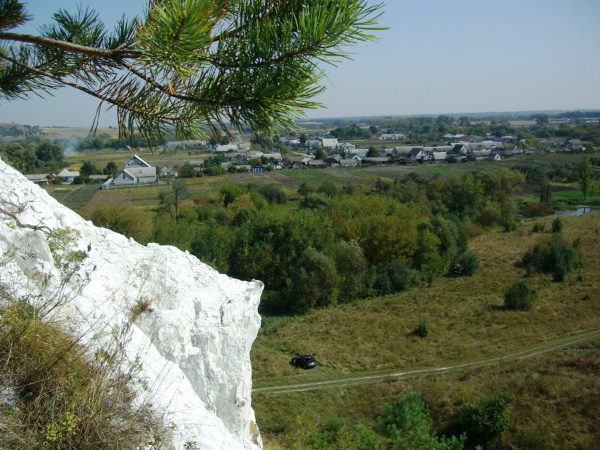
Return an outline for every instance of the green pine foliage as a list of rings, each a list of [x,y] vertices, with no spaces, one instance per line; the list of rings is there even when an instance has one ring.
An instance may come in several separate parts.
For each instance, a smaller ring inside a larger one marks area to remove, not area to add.
[[[376,39],[372,33],[383,28],[377,26],[382,4],[371,5],[364,0],[326,0],[315,2],[300,0],[242,0],[211,2],[200,0],[173,0],[147,1],[143,17],[124,18],[113,26],[106,26],[94,10],[80,8],[75,12],[60,10],[54,14],[51,24],[40,27],[40,36],[12,33],[13,29],[31,19],[23,2],[13,0],[0,3],[0,39],[3,43],[0,59],[0,97],[6,100],[28,97],[32,93],[45,93],[69,85],[117,109],[120,131],[132,136],[138,132],[151,143],[161,141],[165,133],[173,133],[181,139],[206,135],[207,128],[218,136],[228,123],[239,129],[246,125],[258,132],[273,132],[280,128],[292,128],[295,120],[307,109],[319,106],[314,97],[324,91],[322,62],[336,63],[348,57],[345,47]]]

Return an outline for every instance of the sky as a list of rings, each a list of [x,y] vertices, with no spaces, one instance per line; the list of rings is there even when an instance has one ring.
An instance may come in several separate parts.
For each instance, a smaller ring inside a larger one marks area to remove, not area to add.
[[[600,0],[386,0],[380,24],[389,30],[376,32],[380,42],[361,43],[347,49],[353,53],[352,59],[324,67],[328,77],[323,83],[328,89],[314,100],[324,103],[324,108],[307,111],[307,118],[495,112],[555,110],[600,109],[600,28],[597,24],[600,14]],[[69,88],[55,91],[54,97],[10,102],[0,101],[0,122],[12,122],[43,126],[91,126],[99,102]],[[74,12],[78,5],[93,7],[107,24],[113,24],[123,15],[130,17],[141,14],[146,3],[142,0],[31,0],[25,2],[35,21],[14,31],[34,34],[40,25],[49,22],[53,12],[60,8]],[[100,126],[117,126],[114,110],[102,114]],[[381,1],[369,0],[374,5]]]

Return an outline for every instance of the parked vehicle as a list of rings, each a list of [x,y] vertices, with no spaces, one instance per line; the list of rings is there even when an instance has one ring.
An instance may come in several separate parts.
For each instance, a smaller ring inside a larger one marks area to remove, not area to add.
[[[315,358],[314,359],[315,354],[309,354],[305,355],[299,355],[292,358],[290,362],[293,366],[304,369],[310,369],[316,367],[318,363]]]

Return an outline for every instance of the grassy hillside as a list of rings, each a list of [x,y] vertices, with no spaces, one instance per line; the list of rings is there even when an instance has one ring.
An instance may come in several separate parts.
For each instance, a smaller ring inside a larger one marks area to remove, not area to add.
[[[580,273],[572,273],[564,283],[554,283],[549,275],[535,275],[527,280],[538,289],[537,301],[530,311],[508,311],[503,308],[503,293],[512,282],[524,277],[525,271],[517,262],[541,234],[532,232],[534,223],[545,223],[545,230],[551,230],[551,217],[523,222],[511,233],[489,232],[472,239],[469,248],[479,256],[481,263],[478,272],[471,278],[445,278],[436,280],[431,288],[413,289],[403,293],[310,312],[303,317],[267,317],[252,351],[255,388],[276,384],[290,384],[332,379],[350,374],[370,375],[392,370],[403,371],[439,367],[497,356],[584,331],[597,329],[600,309],[598,270],[600,266],[600,212],[577,217],[563,217],[563,233],[568,242],[581,237],[585,264]],[[600,384],[596,375],[600,361],[597,342],[588,342],[581,351],[564,350],[523,361],[516,360],[485,367],[406,380],[391,380],[355,387],[287,394],[255,393],[253,401],[265,441],[270,445],[290,446],[290,436],[300,436],[298,427],[316,427],[337,417],[373,425],[384,404],[397,398],[401,390],[408,386],[421,392],[431,409],[434,422],[440,429],[449,422],[457,407],[474,399],[478,394],[499,386],[507,389],[514,395],[515,425],[493,444],[497,447],[523,446],[541,432],[544,439],[529,448],[570,447],[588,448],[598,434],[598,426],[585,418],[586,413],[598,412],[597,400]],[[317,352],[320,366],[311,372],[294,369],[287,363],[293,354]],[[425,339],[412,335],[421,318],[431,325],[431,331]]]

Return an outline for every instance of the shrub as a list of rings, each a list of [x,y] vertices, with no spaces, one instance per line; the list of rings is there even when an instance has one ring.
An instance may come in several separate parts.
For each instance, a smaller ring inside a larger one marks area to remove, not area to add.
[[[309,193],[304,196],[300,202],[300,207],[305,208],[311,209],[315,209],[324,208],[328,206],[330,201],[328,196],[322,193]]]
[[[459,411],[458,426],[461,431],[467,434],[467,443],[472,446],[479,445],[484,445],[499,435],[509,427],[513,423],[512,402],[512,397],[506,393],[495,393],[490,395],[482,396],[477,402],[463,406]]]
[[[428,336],[428,335],[431,330],[431,328],[427,320],[423,318],[421,318],[417,326],[413,332],[414,335],[424,338]]]
[[[263,195],[270,204],[274,204],[275,203],[280,204],[284,204],[288,201],[288,196],[281,186],[273,184],[269,184],[258,187],[258,192]]]
[[[486,228],[491,227],[500,223],[502,218],[501,212],[498,208],[491,206],[485,206],[481,211],[478,216],[477,221],[482,227]]]
[[[545,227],[545,224],[540,222],[536,222],[533,227],[532,230],[533,233],[538,233],[543,231]]]
[[[547,204],[543,203],[527,203],[521,211],[521,214],[526,217],[537,217],[552,214],[552,210]]]
[[[80,448],[143,448],[160,430],[160,424],[153,417],[147,405],[136,406],[135,381],[138,377],[138,367],[125,368],[125,360],[119,342],[114,348],[98,351],[93,359],[88,356],[85,348],[78,344],[78,339],[63,330],[58,324],[42,320],[33,306],[26,301],[3,297],[0,300],[0,360],[0,388],[5,408],[0,409],[0,448],[26,449],[35,448],[75,449]]]
[[[449,275],[457,277],[460,276],[472,276],[477,271],[479,262],[478,256],[471,252],[464,252],[457,256],[452,263],[450,268]]]
[[[534,248],[524,254],[522,261],[529,275],[535,272],[542,273],[552,273],[554,281],[562,282],[573,269],[581,267],[583,264],[580,251],[565,243],[563,239],[558,234],[553,237],[546,236],[536,242]]]
[[[510,232],[515,230],[516,228],[516,224],[515,220],[511,217],[508,217],[508,216],[503,219],[502,224],[504,233],[505,232]]]
[[[388,447],[394,449],[454,449],[462,449],[465,439],[464,434],[459,437],[453,436],[449,438],[439,436],[431,429],[433,425],[428,407],[422,400],[420,394],[410,389],[406,389],[401,394],[401,399],[391,404],[386,404],[382,415],[378,420],[380,426],[389,438]]]
[[[557,217],[553,220],[552,225],[552,232],[554,233],[558,233],[562,231],[563,227],[563,223],[561,218],[559,217]]]
[[[514,282],[504,294],[504,304],[505,308],[513,310],[529,310],[533,304],[536,294],[536,290],[524,280]]]
[[[308,437],[309,448],[314,449],[345,449],[368,450],[378,448],[377,443],[377,435],[374,430],[360,422],[353,426],[349,425],[344,420],[334,420],[322,426],[320,430],[314,433],[310,433]]]

